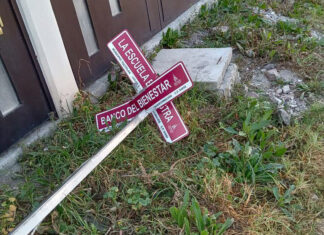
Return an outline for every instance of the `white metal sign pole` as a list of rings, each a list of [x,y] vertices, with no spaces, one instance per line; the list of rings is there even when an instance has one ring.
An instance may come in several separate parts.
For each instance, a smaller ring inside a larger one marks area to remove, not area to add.
[[[40,224],[51,211],[55,209],[58,204],[63,201],[65,197],[85,179],[94,169],[97,166],[124,140],[148,115],[149,113],[144,110],[138,115],[111,140],[94,156],[81,165],[63,184],[59,189],[55,192],[35,211],[26,218],[11,234],[16,235],[25,235],[30,233],[36,226]]]

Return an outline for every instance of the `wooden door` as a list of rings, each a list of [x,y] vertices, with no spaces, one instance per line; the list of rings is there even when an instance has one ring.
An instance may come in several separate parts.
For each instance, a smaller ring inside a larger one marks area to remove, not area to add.
[[[162,27],[164,27],[176,18],[182,13],[190,7],[195,3],[199,1],[197,0],[158,0],[160,4],[160,11],[161,21]]]
[[[0,152],[4,151],[11,145],[28,132],[48,118],[48,114],[50,111],[49,104],[46,98],[36,70],[19,26],[9,0],[0,1],[0,16],[3,22],[4,26],[2,27],[3,33],[0,37]]]
[[[149,39],[154,33],[158,32],[161,28],[159,17],[159,10],[157,0],[52,0],[52,4],[68,55],[74,75],[76,76],[78,85],[81,88],[93,82],[107,71],[111,64],[112,56],[109,52],[106,45],[116,34],[126,28],[132,33],[139,44]]]

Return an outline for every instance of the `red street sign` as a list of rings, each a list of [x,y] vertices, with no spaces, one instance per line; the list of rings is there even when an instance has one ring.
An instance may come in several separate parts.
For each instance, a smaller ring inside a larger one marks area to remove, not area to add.
[[[184,123],[180,115],[174,105],[172,101],[160,107],[153,112],[153,116],[161,132],[165,139],[168,143],[173,143],[180,140],[185,137],[189,135],[189,131],[185,124]]]
[[[113,109],[100,113],[96,115],[96,120],[98,129],[101,130],[105,129],[111,125],[113,120],[116,120],[116,124],[129,119],[134,117],[143,110],[145,110],[148,112],[153,112],[155,109],[160,108],[159,111],[163,116],[163,110],[161,110],[162,106],[163,106],[172,100],[181,95],[193,87],[193,83],[183,63],[181,61],[168,70],[152,83],[142,92],[139,94],[132,100]],[[175,133],[177,128],[176,124],[170,125],[172,123],[167,124],[167,128]]]
[[[147,60],[138,46],[127,30],[125,30],[110,41],[107,45],[132,82],[137,92],[141,91],[158,78],[156,73],[149,62]],[[169,143],[176,142],[189,135],[189,131],[172,102],[164,104],[163,108],[153,111],[153,116],[165,140]]]
[[[146,59],[137,45],[133,39],[130,35],[127,30],[125,30],[110,41],[107,46],[111,51],[117,60],[132,82],[138,85],[134,88],[139,92],[144,88],[157,79],[157,75],[150,64]]]

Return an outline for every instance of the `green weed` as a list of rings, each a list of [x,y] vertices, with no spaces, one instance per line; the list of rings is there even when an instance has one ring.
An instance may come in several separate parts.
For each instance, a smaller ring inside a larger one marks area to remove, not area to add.
[[[141,187],[132,188],[128,189],[127,192],[127,204],[128,202],[131,206],[132,204],[132,209],[137,210],[138,210],[151,204],[151,200],[148,192],[144,188],[140,186]]]
[[[248,143],[241,145],[237,140],[233,139],[233,148],[227,152],[218,154],[214,160],[214,164],[219,167],[230,173],[234,173],[236,181],[240,183],[253,183],[251,184],[259,183],[264,184],[272,181],[276,178],[278,174],[278,170],[282,169],[283,165],[278,163],[274,163],[267,161],[267,158],[263,155],[259,149],[251,147]]]
[[[222,234],[233,224],[234,220],[232,219],[228,219],[223,223],[218,223],[217,220],[222,213],[220,212],[216,214],[210,215],[207,209],[202,210],[198,202],[195,198],[192,199],[190,209],[189,208],[189,193],[187,190],[184,197],[184,201],[179,208],[175,207],[170,207],[170,212],[173,219],[179,227],[184,229],[186,235],[191,235],[198,234],[202,235],[215,234],[219,235]],[[199,232],[191,232],[195,230]]]
[[[274,195],[279,206],[283,208],[284,207],[287,205],[289,205],[293,199],[292,193],[295,189],[295,186],[293,185],[291,185],[286,191],[283,195],[279,193],[279,188],[277,187],[273,187],[272,190],[273,195]]]
[[[163,33],[162,39],[161,41],[161,45],[166,48],[171,48],[175,47],[179,39],[179,32],[170,28],[168,28],[166,33]]]

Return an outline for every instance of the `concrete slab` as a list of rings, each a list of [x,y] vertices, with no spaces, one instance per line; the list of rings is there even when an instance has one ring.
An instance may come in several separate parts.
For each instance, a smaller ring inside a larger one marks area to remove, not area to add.
[[[106,93],[109,86],[108,79],[108,74],[106,74],[97,80],[95,82],[85,89],[85,91],[89,93],[90,97],[90,101],[94,104],[96,104],[100,101],[97,101]]]
[[[232,48],[187,48],[185,49],[165,49],[161,50],[155,58],[153,62],[153,66],[158,73],[161,74],[173,65],[179,61],[183,61],[187,68],[190,75],[195,82],[200,82],[206,85],[206,88],[212,90],[218,90],[222,84],[224,76],[232,57]]]
[[[226,98],[232,97],[231,96],[231,95],[234,85],[240,81],[240,74],[239,76],[238,66],[235,64],[231,63],[228,67],[225,74],[223,81],[218,91],[218,93]]]

